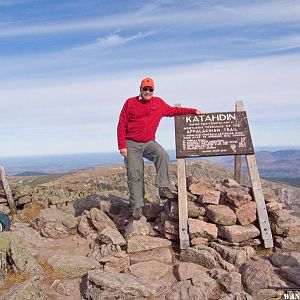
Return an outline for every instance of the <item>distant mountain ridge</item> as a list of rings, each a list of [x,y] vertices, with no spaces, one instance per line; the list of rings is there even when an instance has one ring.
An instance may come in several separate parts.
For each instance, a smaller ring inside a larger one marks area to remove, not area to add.
[[[90,153],[74,155],[57,155],[47,156],[25,157],[21,157],[6,159],[0,159],[0,164],[4,166],[8,175],[30,176],[63,173],[72,171],[76,171],[88,168],[94,168],[100,166],[110,166],[116,164],[123,164],[123,159],[117,151],[110,153]],[[273,151],[267,151],[256,151],[256,159],[261,177],[294,185],[300,187],[300,149],[289,149]],[[194,159],[207,160],[217,162],[223,165],[233,167],[234,156],[216,156],[218,157],[198,158]],[[168,150],[171,161],[176,161],[176,157],[175,150]],[[247,165],[243,157],[243,171],[247,173]]]

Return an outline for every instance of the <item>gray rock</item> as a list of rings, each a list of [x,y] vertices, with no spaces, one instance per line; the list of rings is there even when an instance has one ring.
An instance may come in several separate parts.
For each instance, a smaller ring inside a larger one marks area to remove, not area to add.
[[[88,236],[97,232],[90,219],[87,215],[82,215],[79,222],[77,230],[83,237],[87,238]]]
[[[274,271],[271,264],[268,261],[261,259],[254,261],[248,261],[241,266],[240,271],[242,278],[242,282],[244,287],[246,291],[253,296],[258,295],[257,291],[262,290],[262,294],[269,286],[286,287],[285,281],[282,281]],[[275,290],[273,295],[277,294]]]
[[[218,244],[218,243],[213,242],[211,243],[210,244],[210,248],[211,247],[217,251],[221,256],[224,259],[228,262],[235,265],[236,266],[240,266],[255,255],[255,251],[252,247],[246,246],[242,248],[237,249]]]
[[[43,270],[41,266],[39,265],[37,261],[26,248],[24,244],[19,242],[20,241],[12,240],[10,243],[8,254],[9,255],[9,259],[11,263],[14,270],[18,272],[30,275],[42,274]]]
[[[201,276],[199,277],[207,276],[209,269],[198,264],[193,263],[189,262],[180,262],[177,267],[176,270],[177,276],[180,281],[183,281],[194,278],[194,277]]]
[[[88,273],[89,270],[94,269],[102,267],[101,266],[98,262],[91,258],[83,256],[60,255],[55,255],[51,257],[50,257],[47,262],[53,269],[58,271],[68,277],[71,278],[81,277]]]
[[[0,251],[0,287],[1,289],[4,285],[5,281],[6,270],[7,266],[6,253],[2,251]]]
[[[273,211],[280,210],[284,209],[283,208],[283,204],[278,202],[271,202],[266,204],[266,208],[269,213]]]
[[[199,276],[195,277],[191,280],[181,281],[176,283],[172,285],[171,290],[166,296],[166,300],[197,300],[210,299],[210,296],[214,294],[217,288],[216,281],[206,274],[203,274],[203,277]]]
[[[120,246],[126,245],[126,241],[119,231],[116,229],[110,227],[106,227],[99,235],[99,240],[104,243],[107,244],[121,245]]]
[[[299,236],[300,234],[300,218],[296,216],[292,210],[277,210],[270,213],[270,224],[273,234],[278,235],[285,237],[290,236]]]
[[[222,258],[218,252],[211,248],[203,245],[204,246],[195,246],[192,248],[190,247],[183,251],[181,253],[180,257],[182,261],[186,261],[198,264],[205,267],[210,269],[215,268],[221,267],[226,270],[231,271],[235,269],[235,267],[231,264],[222,259]]]
[[[193,248],[189,247],[181,252],[180,257],[181,261],[191,262],[205,267],[210,269],[219,267],[218,266],[218,264],[212,254],[210,253],[206,250],[199,250],[194,247]]]
[[[188,221],[190,238],[193,239],[199,237],[207,238],[209,240],[215,240],[217,239],[218,231],[217,226],[214,224],[205,222],[201,220],[189,218]]]
[[[156,281],[160,279],[166,275],[171,269],[172,268],[170,265],[154,260],[150,260],[152,261],[148,261],[139,263],[132,265],[128,268],[128,272],[136,277],[141,279],[146,282],[151,282]]]
[[[233,210],[228,207],[229,206],[223,205],[208,205],[206,208],[206,216],[213,222],[217,224],[224,225],[234,225],[236,222],[237,217]]]
[[[290,237],[282,238],[284,237],[274,236],[275,244],[277,247],[285,250],[294,251],[300,252],[300,236]]]
[[[10,247],[11,240],[12,241],[16,241],[20,243],[22,243],[22,238],[15,233],[16,232],[5,231],[4,232],[0,232],[0,252],[2,252],[7,253]]]
[[[254,224],[250,224],[245,226],[237,225],[225,226],[219,225],[218,228],[219,229],[218,233],[220,237],[224,238],[228,241],[233,242],[242,242],[256,237],[260,235],[260,230],[253,225]]]
[[[147,261],[154,260],[164,263],[168,264],[172,263],[173,256],[171,250],[168,248],[156,248],[156,249],[140,252],[134,253],[130,255],[130,260],[131,264],[134,264]]]
[[[288,266],[295,267],[300,266],[300,253],[298,252],[275,252],[269,258],[272,264],[278,267]]]
[[[179,234],[179,227],[178,222],[175,222],[170,220],[166,220],[164,223],[164,232],[165,234],[169,234],[178,236]]]
[[[226,191],[225,196],[226,194],[226,201],[232,205],[233,205],[236,207],[240,207],[240,206],[249,202],[252,201],[252,197],[250,196],[248,192],[248,188],[238,187],[240,188],[227,188]]]
[[[105,271],[124,272],[129,268],[130,264],[130,260],[129,255],[122,251],[115,254],[114,256],[110,257],[106,257],[104,261],[104,259],[102,259],[102,263],[103,262],[105,261],[104,268]]]
[[[218,280],[218,281],[222,286],[226,288],[227,291],[232,293],[237,292],[242,292],[241,274],[237,272],[227,272],[221,269],[215,269],[210,272],[211,277]]]
[[[107,227],[111,227],[115,229],[117,229],[115,224],[114,223],[105,213],[100,210],[96,208],[92,208],[90,211],[90,213],[91,221],[95,228],[100,232],[106,228]]]
[[[187,201],[188,213],[188,217],[191,218],[196,218],[200,216],[204,216],[205,212],[205,208],[198,203],[196,202],[191,201]]]
[[[224,297],[220,298],[222,300],[254,300],[254,298],[252,296],[245,292],[234,292],[236,293],[232,293]]]
[[[141,251],[150,250],[152,249],[171,246],[171,242],[165,239],[156,237],[146,236],[134,236],[127,241],[127,252],[129,253],[133,253]]]
[[[17,284],[2,295],[0,297],[1,300],[40,300],[45,299],[45,294],[46,288],[44,284],[43,284],[41,280],[42,278],[39,276],[35,276],[30,279],[23,282]]]
[[[13,223],[11,226],[11,231],[15,232],[17,235],[21,237],[24,241],[25,242],[35,246],[38,247],[42,246],[45,242],[45,239],[40,235],[38,231],[29,226],[29,224],[25,223]]]
[[[235,209],[235,211],[237,218],[238,222],[242,225],[248,225],[256,221],[257,217],[256,210],[256,202],[252,201],[250,202],[245,204]]]
[[[126,239],[127,240],[135,236],[146,236],[153,235],[153,230],[150,224],[151,223],[148,223],[145,217],[143,217],[139,220],[133,220],[128,223],[125,228],[125,231],[124,236]]]
[[[77,227],[77,222],[76,218],[72,215],[53,208],[47,208],[42,210],[35,220],[32,222],[32,226],[36,229],[41,232],[41,234],[47,237],[56,238],[64,237],[68,234],[67,230]]]
[[[56,280],[58,281],[54,284],[56,285],[52,284],[52,285],[57,293],[61,295],[68,296],[70,296],[75,292],[76,288],[75,284],[69,281],[62,281]]]
[[[281,267],[280,272],[281,275],[288,280],[295,283],[298,286],[300,286],[300,266],[298,265],[299,266],[285,267]]]
[[[156,295],[157,291],[153,288],[148,285],[138,278],[130,274],[118,273],[100,270],[95,270],[88,272],[86,298],[90,299],[99,300],[106,300],[123,299],[127,300],[132,299],[146,299],[152,296],[152,297]]]
[[[94,242],[91,246],[91,251],[88,256],[94,259],[99,262],[103,262],[107,261],[112,257],[116,256],[117,254],[122,253],[122,250],[120,246],[118,245],[109,244],[97,245],[99,244]]]

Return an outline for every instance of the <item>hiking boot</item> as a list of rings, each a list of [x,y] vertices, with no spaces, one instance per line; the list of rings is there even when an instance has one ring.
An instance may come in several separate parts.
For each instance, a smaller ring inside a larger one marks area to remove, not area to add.
[[[140,220],[142,216],[142,207],[138,208],[135,208],[134,207],[132,216],[134,220]]]
[[[160,198],[165,199],[174,199],[174,195],[171,190],[167,187],[160,187],[159,190],[159,194]]]

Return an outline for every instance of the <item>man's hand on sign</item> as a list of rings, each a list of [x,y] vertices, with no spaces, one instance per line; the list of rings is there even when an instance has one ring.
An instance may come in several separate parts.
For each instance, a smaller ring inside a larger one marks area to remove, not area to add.
[[[127,148],[124,148],[120,149],[120,154],[126,158],[127,158]]]

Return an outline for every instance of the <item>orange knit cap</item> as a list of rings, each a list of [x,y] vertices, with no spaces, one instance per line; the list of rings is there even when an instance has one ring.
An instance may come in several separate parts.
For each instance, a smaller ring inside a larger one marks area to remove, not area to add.
[[[144,78],[141,82],[141,86],[142,88],[146,86],[151,87],[154,89],[154,82],[152,78]]]

